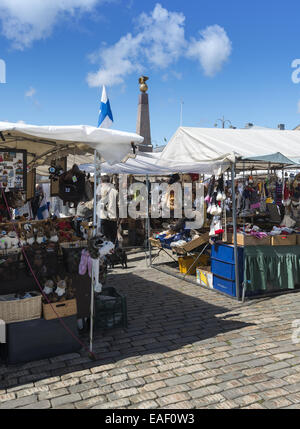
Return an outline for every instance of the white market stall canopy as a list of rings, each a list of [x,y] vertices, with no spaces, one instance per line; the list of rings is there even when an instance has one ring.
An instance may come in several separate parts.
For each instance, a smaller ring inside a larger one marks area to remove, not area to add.
[[[37,126],[19,123],[0,122],[0,148],[23,149],[27,150],[28,160],[28,164],[33,166],[46,165],[50,165],[51,159],[55,159],[70,155],[81,155],[92,154],[95,149],[100,153],[102,158],[110,164],[121,162],[126,159],[132,151],[132,143],[137,144],[142,143],[144,138],[134,133],[130,133],[107,129],[93,127],[84,125],[70,126]]]
[[[237,170],[242,169],[253,170],[257,169],[262,170],[270,168],[281,168],[285,166],[294,166],[295,162],[289,158],[300,157],[300,134],[293,131],[286,131],[267,129],[244,130],[186,128],[180,127],[165,148],[161,153],[156,153],[139,155],[134,159],[129,159],[125,164],[116,164],[112,166],[106,163],[102,164],[101,171],[107,174],[166,175],[177,172],[184,173],[219,174],[229,168],[232,162],[237,162]],[[93,172],[93,164],[80,166],[87,171]]]
[[[180,127],[176,132],[160,155],[160,161],[167,163],[181,163],[190,162],[204,164],[209,163],[213,166],[219,167],[220,163],[228,163],[236,161],[238,168],[247,167],[262,167],[260,160],[264,162],[266,167],[281,164],[281,159],[285,158],[284,165],[291,165],[295,163],[289,160],[300,155],[300,133],[293,131],[287,131],[268,129],[225,129]],[[249,158],[256,158],[252,160]]]
[[[178,163],[174,161],[170,163],[160,160],[160,153],[145,153],[142,155],[138,154],[134,159],[130,158],[124,163],[120,163],[113,165],[106,163],[101,164],[101,172],[107,174],[117,174],[148,175],[150,176],[159,175],[163,176],[172,174],[176,172],[185,173],[210,173],[211,169],[211,163],[202,164],[196,163],[183,163],[185,162]],[[80,165],[81,170],[92,173],[94,172],[94,167],[93,163],[89,163]]]

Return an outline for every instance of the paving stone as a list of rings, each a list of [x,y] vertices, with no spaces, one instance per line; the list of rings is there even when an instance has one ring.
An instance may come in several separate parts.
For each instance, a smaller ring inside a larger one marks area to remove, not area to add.
[[[163,381],[157,381],[159,382],[148,383],[150,384],[145,384],[137,390],[141,391],[139,392],[155,391],[160,389],[166,387],[166,383]]]
[[[154,409],[158,408],[158,404],[153,400],[145,400],[147,401],[137,403],[128,407],[128,409]],[[172,408],[176,408],[173,404]],[[185,408],[187,407],[182,407]],[[166,406],[165,408],[167,408]]]
[[[250,405],[243,407],[240,408],[242,409],[265,409],[265,407],[260,403],[251,403]]]
[[[75,402],[75,404],[74,404],[76,409],[85,409],[92,408],[108,401],[105,395],[98,395],[98,393],[96,391],[95,394],[97,396],[94,396],[88,399],[85,399],[81,401]]]
[[[4,402],[10,401],[16,398],[16,394],[14,393],[7,393],[0,395],[0,404]]]
[[[269,401],[265,401],[263,404],[264,407],[268,409],[281,409],[290,405],[292,405],[292,402],[285,398],[276,398],[274,399]]]
[[[53,407],[55,407],[63,405],[70,403],[73,403],[81,400],[81,398],[80,394],[76,393],[75,394],[71,394],[63,396],[60,396],[56,398],[51,399],[51,403]]]
[[[145,385],[145,381],[143,378],[140,378],[136,379],[131,379],[121,382],[113,384],[112,387],[115,390],[120,390],[129,388],[134,387],[138,387],[143,386]]]
[[[9,409],[16,408],[31,404],[37,402],[37,396],[35,395],[31,395],[33,396],[27,396],[13,400],[8,401],[0,403],[0,409]]]
[[[198,409],[207,408],[209,405],[223,403],[225,400],[224,396],[221,394],[212,394],[214,395],[209,395],[204,398],[196,399],[192,400],[193,405]]]
[[[112,393],[107,396],[110,401],[114,401],[115,400],[124,398],[128,397],[133,396],[139,393],[137,389],[138,388],[130,388],[128,389],[123,389]]]
[[[130,401],[134,404],[136,404],[152,400],[157,398],[160,395],[156,392],[143,392],[136,395],[130,397]]]
[[[289,353],[282,353],[278,354],[272,355],[272,358],[277,361],[287,360],[292,358],[294,357],[293,354]]]
[[[98,385],[94,382],[89,382],[85,383],[77,384],[73,386],[69,386],[68,389],[71,393],[78,393],[82,392],[95,388],[97,388]]]
[[[17,393],[17,397],[19,398],[27,396],[30,396],[34,394],[38,394],[42,392],[46,392],[49,391],[49,387],[44,385],[44,386],[35,387],[29,388],[15,392]],[[0,400],[1,402],[1,398]]]
[[[237,403],[231,400],[228,400],[212,405],[211,408],[218,409],[234,409],[239,407]]]
[[[300,393],[295,393],[293,394],[287,395],[286,398],[292,402],[296,404],[300,404]]]
[[[284,396],[288,395],[288,391],[282,388],[278,388],[276,389],[272,389],[260,392],[260,396],[266,400],[269,400],[277,397]]]
[[[65,388],[61,388],[63,389],[57,389],[39,393],[38,398],[40,401],[48,399],[57,398],[55,397],[63,396],[69,394],[68,390]]]
[[[80,382],[79,378],[73,378],[69,379],[50,384],[50,390],[60,389],[62,388],[66,388],[79,384]]]
[[[169,378],[165,380],[165,382],[167,385],[168,386],[173,386],[181,384],[185,384],[194,381],[194,378],[190,375],[185,375],[176,377],[172,378]]]
[[[175,404],[178,402],[180,402],[185,401],[190,399],[190,395],[188,393],[184,392],[180,393],[178,393],[165,396],[157,399],[157,403],[162,407],[168,405]]]
[[[247,386],[239,387],[237,388],[223,391],[222,393],[226,399],[231,399],[235,400],[237,398],[248,395],[249,394],[256,393],[258,390],[258,388],[253,385],[249,385]]]
[[[285,381],[281,380],[286,384],[284,384],[284,388],[291,393],[296,393],[300,392],[300,382],[298,383],[289,384]]]
[[[247,395],[235,398],[235,402],[240,405],[243,406],[247,406],[251,404],[259,401],[263,398],[259,395],[255,393],[253,393]]]
[[[205,396],[213,394],[218,393],[223,390],[217,385],[212,385],[210,386],[205,387],[195,390],[189,391],[190,396],[194,399],[201,398],[205,397]]]
[[[127,407],[131,404],[130,403],[129,399],[125,398],[126,399],[121,399],[116,401],[106,402],[93,407],[91,408],[94,409],[118,409],[122,407]]]
[[[34,402],[35,403],[31,404],[18,408],[25,409],[47,409],[51,408],[51,405],[50,401],[46,400],[42,401]]]
[[[60,381],[60,377],[49,377],[51,378],[47,378],[34,383],[35,386],[48,385],[49,385],[56,382]]]

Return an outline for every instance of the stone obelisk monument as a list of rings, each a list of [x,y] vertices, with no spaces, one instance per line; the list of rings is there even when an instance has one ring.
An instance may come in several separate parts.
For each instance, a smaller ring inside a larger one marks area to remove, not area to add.
[[[153,147],[151,143],[150,117],[149,110],[149,101],[147,92],[148,88],[146,82],[149,78],[145,76],[141,76],[139,79],[140,89],[138,108],[137,125],[136,132],[144,138],[143,144],[139,145],[139,152],[153,152]]]

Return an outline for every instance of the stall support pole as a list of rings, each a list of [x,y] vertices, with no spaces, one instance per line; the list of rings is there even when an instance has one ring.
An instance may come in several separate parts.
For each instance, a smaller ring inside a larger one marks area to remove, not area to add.
[[[94,195],[93,218],[93,237],[97,235],[97,230],[99,226],[98,224],[97,215],[97,189],[99,177],[99,173],[100,173],[98,166],[99,157],[97,152],[95,149],[94,154]],[[94,269],[92,270],[91,291],[90,316],[90,353],[94,352],[93,351],[93,338],[94,316]]]
[[[240,300],[239,275],[238,256],[237,235],[237,226],[236,205],[235,184],[235,163],[232,163],[231,168],[232,190],[232,212],[233,226],[234,246],[234,250],[235,270],[236,292],[236,296],[238,300]]]
[[[149,181],[149,177],[150,176],[146,175],[147,197],[148,195],[147,213],[147,217],[146,221],[147,227],[147,242],[149,254],[149,264],[150,268],[152,264],[152,255],[150,239],[151,230],[150,217],[150,212],[149,208],[150,206],[150,202]]]

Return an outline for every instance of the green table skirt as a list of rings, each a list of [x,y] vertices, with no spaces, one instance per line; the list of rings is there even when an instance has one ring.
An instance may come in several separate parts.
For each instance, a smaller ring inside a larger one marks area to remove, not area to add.
[[[246,246],[244,249],[244,281],[246,281],[247,289],[251,291],[277,289],[295,289],[295,284],[300,283],[300,246]]]

